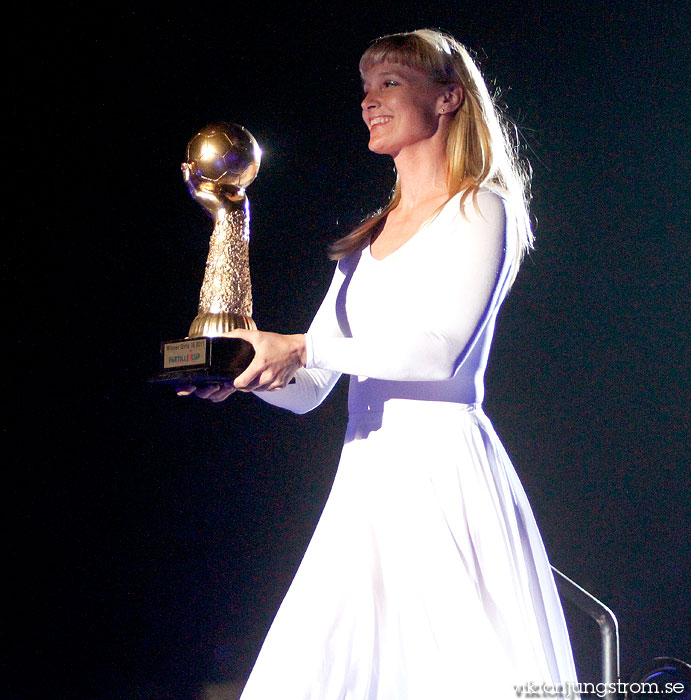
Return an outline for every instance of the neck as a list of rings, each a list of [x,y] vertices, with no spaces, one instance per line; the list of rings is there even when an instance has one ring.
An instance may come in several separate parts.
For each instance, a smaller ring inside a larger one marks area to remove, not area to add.
[[[448,198],[447,171],[447,163],[445,141],[439,138],[434,138],[427,141],[417,143],[407,148],[403,149],[394,157],[394,161],[400,185],[401,198],[398,206],[403,211],[410,211],[422,203],[432,199],[443,198]]]

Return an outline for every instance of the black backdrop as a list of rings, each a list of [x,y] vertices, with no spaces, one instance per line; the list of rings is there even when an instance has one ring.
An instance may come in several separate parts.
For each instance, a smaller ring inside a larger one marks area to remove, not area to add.
[[[4,211],[7,277],[12,285],[4,332],[10,341],[6,421],[10,651],[6,676],[12,698],[194,698],[202,682],[245,676],[309,539],[333,477],[345,423],[345,381],[319,410],[303,418],[289,415],[245,395],[219,405],[179,398],[147,385],[160,340],[184,334],[195,310],[211,225],[183,187],[178,167],[188,138],[210,120],[227,119],[249,127],[265,151],[260,175],[248,191],[252,208],[252,271],[258,326],[287,333],[304,330],[329,282],[325,246],[385,199],[393,181],[391,163],[369,154],[359,112],[358,57],[370,39],[385,33],[433,25],[448,30],[475,50],[489,82],[501,87],[535,170],[533,211],[538,241],[502,311],[487,382],[486,407],[529,492],[552,562],[610,605],[620,619],[623,672],[657,654],[689,655],[688,296],[688,67],[683,59],[690,24],[682,2],[596,5],[504,2],[492,4],[448,3],[438,6],[301,3],[282,10],[261,2],[173,11],[126,7],[84,10],[72,5],[8,24],[7,65],[11,94],[5,165],[14,183]],[[583,680],[597,680],[597,627],[567,608]]]

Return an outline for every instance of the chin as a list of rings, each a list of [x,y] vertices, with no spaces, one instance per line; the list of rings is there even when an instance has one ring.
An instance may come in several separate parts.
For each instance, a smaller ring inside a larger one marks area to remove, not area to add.
[[[374,153],[384,155],[390,155],[390,149],[386,148],[384,144],[374,141],[375,142],[369,141],[368,146],[369,150]]]

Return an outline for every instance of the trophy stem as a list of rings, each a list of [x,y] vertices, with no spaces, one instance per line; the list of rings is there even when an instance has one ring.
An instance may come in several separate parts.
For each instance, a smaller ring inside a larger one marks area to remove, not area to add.
[[[214,229],[211,238],[203,283],[201,288],[198,313],[191,325],[189,332],[189,338],[225,336],[235,329],[255,329],[256,325],[252,319],[252,297],[249,262],[249,202],[245,196],[226,199],[223,206],[216,212]]]

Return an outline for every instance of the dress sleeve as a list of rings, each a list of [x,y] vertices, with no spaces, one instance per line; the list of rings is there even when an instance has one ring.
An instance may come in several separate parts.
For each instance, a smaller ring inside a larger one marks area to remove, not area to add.
[[[256,396],[268,403],[291,411],[299,414],[303,414],[319,406],[332,390],[341,375],[340,371],[313,367],[299,369],[295,376],[295,382],[280,390],[255,392]],[[335,311],[336,299],[344,277],[342,270],[337,266],[328,291],[310,326],[308,333],[315,333],[321,337],[328,337],[332,335],[342,337]]]
[[[432,263],[416,271],[415,285],[424,291],[425,301],[412,323],[382,326],[381,330],[362,337],[349,337],[321,332],[318,326],[307,333],[307,368],[362,376],[375,379],[409,381],[445,380],[452,377],[472,349],[474,341],[503,298],[513,256],[507,246],[513,235],[507,235],[507,225],[511,224],[502,198],[490,191],[482,191],[477,198],[477,209],[470,196],[466,202],[464,212],[458,211],[448,221],[448,228],[436,240]],[[403,278],[397,281],[402,285],[411,284],[411,280]]]

